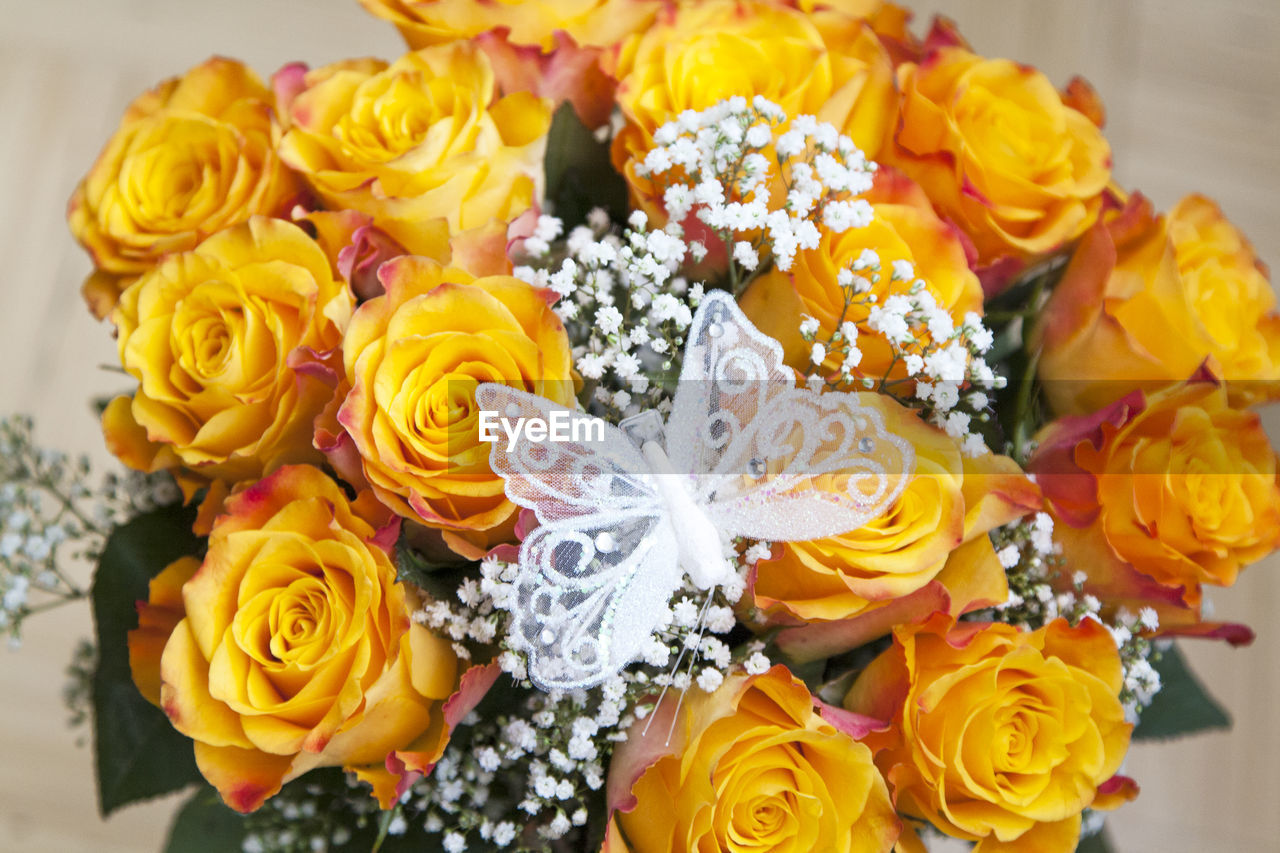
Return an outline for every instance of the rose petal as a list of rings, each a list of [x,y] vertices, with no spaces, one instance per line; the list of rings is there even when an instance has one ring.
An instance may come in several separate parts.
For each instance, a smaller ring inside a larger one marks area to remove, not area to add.
[[[815,698],[814,703],[823,719],[830,723],[838,730],[857,740],[861,740],[871,733],[886,731],[889,726],[888,722],[851,711],[825,703]]]
[[[912,594],[891,601],[880,607],[873,608],[849,619],[829,622],[814,623],[782,630],[776,638],[777,646],[795,663],[804,663],[829,657],[849,651],[889,632],[895,625],[922,619],[939,610],[946,611],[951,607],[951,596],[941,582],[934,580]]]
[[[218,792],[226,805],[239,812],[246,814],[255,810],[268,798],[279,791],[290,772],[292,762],[290,756],[271,755],[257,750],[232,747],[216,747],[196,740],[194,747],[197,766],[201,773]]]

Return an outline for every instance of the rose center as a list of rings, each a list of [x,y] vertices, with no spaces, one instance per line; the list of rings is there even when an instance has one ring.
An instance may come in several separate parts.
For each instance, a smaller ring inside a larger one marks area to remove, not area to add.
[[[433,126],[448,116],[452,106],[450,97],[439,89],[451,89],[448,80],[426,79],[421,71],[407,71],[397,75],[380,91],[362,92],[350,112],[339,120],[333,131],[335,138],[344,144],[353,156],[368,164],[382,164],[398,158],[428,142]]]
[[[1056,138],[1048,117],[1009,98],[1001,97],[979,86],[960,100],[955,111],[955,119],[967,143],[975,149],[983,160],[993,161],[1034,183],[1046,183],[1053,179],[1052,171],[1060,166],[1063,160],[1061,149],[1068,143],[1048,144]]]
[[[327,591],[318,579],[306,577],[293,582],[275,598],[268,614],[269,646],[272,657],[284,664],[314,664],[327,654],[332,624],[332,610]]]
[[[129,210],[139,224],[149,229],[174,230],[204,221],[223,203],[237,169],[239,142],[231,130],[204,119],[171,119],[140,129],[133,150],[122,168],[119,183]]]
[[[787,793],[776,792],[753,798],[735,807],[733,817],[728,827],[727,849],[738,851],[766,849],[774,849],[796,834],[794,806]]]

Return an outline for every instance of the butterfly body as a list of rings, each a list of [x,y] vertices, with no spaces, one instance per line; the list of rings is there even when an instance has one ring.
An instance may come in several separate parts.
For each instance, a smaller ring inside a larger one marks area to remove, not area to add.
[[[729,580],[733,575],[731,564],[724,558],[721,536],[716,526],[697,502],[691,478],[675,471],[662,447],[655,441],[646,441],[641,448],[642,454],[649,463],[655,486],[663,498],[667,514],[676,539],[679,564],[699,589],[708,590]]]

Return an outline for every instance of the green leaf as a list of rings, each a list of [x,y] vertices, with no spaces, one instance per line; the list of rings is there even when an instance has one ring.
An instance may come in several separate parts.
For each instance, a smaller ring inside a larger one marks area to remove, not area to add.
[[[164,853],[237,853],[241,850],[246,833],[245,821],[243,817],[223,804],[215,790],[206,786],[199,789],[188,799],[171,823]]]
[[[1230,728],[1231,723],[1229,715],[1217,701],[1210,695],[1188,667],[1177,646],[1170,646],[1153,665],[1160,675],[1162,686],[1151,705],[1141,713],[1139,723],[1133,734],[1135,740],[1166,739],[1209,730]]]
[[[93,680],[92,694],[99,807],[104,817],[123,805],[170,792],[200,779],[189,740],[172,728],[166,715],[143,698],[132,681],[126,633],[137,626],[136,603],[147,599],[149,580],[177,557],[200,552],[201,542],[191,531],[195,509],[172,506],[144,514],[117,528],[108,539],[94,578],[91,594],[98,649],[98,661]]]
[[[242,816],[224,804],[214,789],[206,785],[195,791],[174,818],[163,853],[240,853],[246,836],[252,831],[261,832],[266,827],[282,828],[282,818],[277,814]],[[439,848],[439,835],[425,835],[418,827],[411,827],[409,832],[398,836],[386,835],[379,844],[380,831],[394,812],[375,813],[363,826],[358,826],[356,817],[350,810],[345,798],[358,794],[348,790],[337,773],[309,773],[291,783],[278,796],[287,801],[298,801],[291,789],[324,787],[330,805],[339,810],[333,816],[336,825],[345,826],[350,835],[344,844],[328,846],[330,853],[420,853]],[[294,822],[292,826],[303,832],[319,831],[322,836],[330,831],[319,827],[314,819]],[[326,799],[307,797],[309,801],[324,806]]]
[[[367,792],[351,789],[344,780],[344,772],[337,768],[320,768],[286,784],[269,804],[251,815],[241,815],[225,805],[212,787],[203,784],[188,798],[171,823],[163,853],[240,853],[248,835],[270,836],[287,827],[305,840],[315,836],[329,839],[328,853],[435,853],[442,850],[440,835],[424,833],[420,822],[410,821],[406,832],[399,835],[383,834],[397,810],[357,815],[356,809]],[[307,816],[285,817],[289,808],[304,803],[314,807]],[[472,836],[467,850],[484,853],[496,849]],[[337,827],[346,829],[346,840],[340,844],[332,843],[332,834]]]
[[[456,602],[456,592],[462,580],[467,577],[479,578],[478,563],[464,560],[436,560],[399,541],[396,548],[397,579],[414,585],[425,591],[437,600]]]
[[[624,220],[628,209],[628,195],[625,180],[614,170],[609,153],[609,145],[596,140],[592,132],[584,126],[567,101],[555,112],[548,137],[544,166],[546,181],[546,197],[552,212],[564,222],[566,230],[583,223],[593,207],[604,207],[615,222]]]
[[[1113,848],[1105,830],[1081,839],[1076,849],[1076,853],[1113,853]]]
[[[406,544],[402,541],[398,541],[395,546],[395,553],[397,569],[397,580],[406,581],[425,589],[432,581],[433,576],[442,573],[461,573],[475,566],[474,561],[460,560],[437,560],[427,556],[420,551]]]

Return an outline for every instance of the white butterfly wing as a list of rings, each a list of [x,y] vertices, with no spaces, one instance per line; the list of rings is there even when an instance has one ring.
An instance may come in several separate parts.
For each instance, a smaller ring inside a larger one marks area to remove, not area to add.
[[[515,582],[516,607],[511,633],[515,646],[527,652],[529,679],[542,690],[594,687],[641,656],[681,579],[674,533],[666,515],[602,513],[542,525],[526,538],[521,548],[519,574]],[[608,537],[609,551],[600,550],[601,537]]]
[[[737,438],[748,458],[745,474],[718,473],[708,476],[702,492],[707,514],[717,526],[731,534],[773,541],[801,541],[826,537],[857,529],[883,514],[898,497],[913,474],[914,450],[909,442],[888,432],[880,412],[859,402],[859,395],[837,393],[817,394],[796,389],[771,396],[768,409],[757,416],[750,427]],[[765,460],[762,466],[751,463],[754,459]]]
[[[681,580],[675,536],[666,509],[643,457],[620,429],[542,398],[502,385],[483,384],[475,392],[479,406],[509,420],[539,417],[549,422],[556,411],[574,421],[592,422],[602,440],[532,441],[520,436],[508,453],[505,433],[491,449],[491,467],[503,477],[507,495],[516,503],[533,510],[541,523],[521,544],[515,590],[513,642],[528,654],[530,679],[543,690],[584,688],[600,683],[639,657]]]
[[[769,540],[800,541],[839,534],[858,528],[882,514],[900,494],[914,471],[914,451],[910,443],[888,432],[880,412],[854,393],[819,393],[795,386],[794,373],[783,365],[781,345],[757,331],[728,294],[714,292],[706,296],[690,328],[681,378],[666,432],[674,468],[698,475],[697,498],[715,524],[729,534]]]
[[[506,493],[513,502],[534,510],[540,521],[547,522],[595,513],[606,507],[622,510],[650,511],[661,504],[657,493],[645,476],[648,466],[639,452],[618,428],[586,414],[563,407],[550,400],[505,385],[485,383],[478,386],[475,395],[479,407],[514,425],[517,420],[538,418],[550,424],[555,417],[567,422],[566,434],[579,436],[582,440],[558,441],[532,441],[522,434],[508,453],[508,436],[500,426],[490,452],[491,468],[504,479]]]
[[[675,471],[710,474],[734,467],[739,461],[727,454],[738,449],[733,444],[757,414],[767,410],[769,397],[781,389],[795,387],[794,373],[783,364],[781,344],[758,331],[739,309],[731,295],[717,290],[705,295],[687,333],[681,373],[666,428],[668,456]]]

